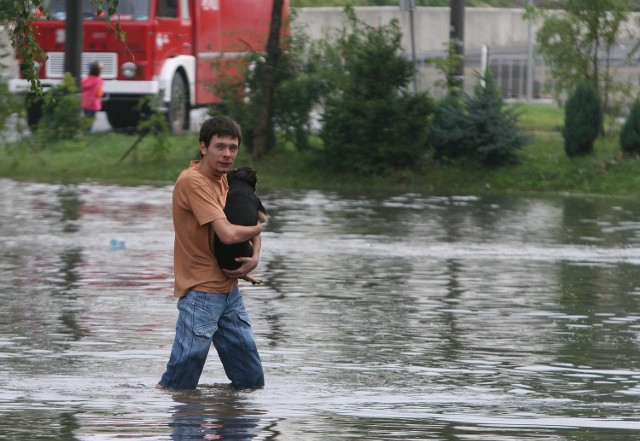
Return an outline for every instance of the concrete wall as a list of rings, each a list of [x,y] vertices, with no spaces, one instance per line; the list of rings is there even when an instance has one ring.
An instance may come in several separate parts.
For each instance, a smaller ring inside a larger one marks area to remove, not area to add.
[[[528,23],[523,17],[524,9],[465,8],[465,48],[470,51],[479,51],[483,44],[498,48],[509,48],[526,46],[528,42]],[[414,13],[414,27],[416,52],[424,54],[439,52],[445,48],[449,40],[449,7],[418,7]],[[303,25],[312,39],[322,38],[333,29],[340,28],[345,24],[343,8],[298,8],[299,22]],[[410,40],[410,12],[391,7],[363,7],[355,8],[356,16],[371,25],[387,24],[393,19],[399,19],[403,33],[403,47],[409,54],[411,49]]]
[[[14,54],[10,39],[10,31],[4,26],[0,26],[0,78],[15,78],[18,74],[18,66],[13,54]]]
[[[529,22],[523,18],[524,9],[470,8],[465,8],[465,89],[471,92],[476,81],[476,73],[480,70],[481,50],[483,45],[487,45],[492,53],[504,52],[516,55],[517,66],[521,66],[529,45]],[[450,13],[448,7],[418,7],[413,14],[416,56],[419,68],[417,80],[419,90],[427,89],[436,96],[444,95],[446,90],[436,85],[444,81],[442,73],[429,64],[430,59],[446,57],[449,40]],[[346,24],[343,8],[299,8],[297,22],[312,39],[320,39],[325,37]],[[354,9],[358,18],[371,25],[385,25],[395,18],[399,21],[403,35],[402,46],[408,57],[411,53],[411,20],[409,11],[401,11],[399,7],[359,7]],[[504,84],[499,84],[507,96],[518,96],[527,91],[522,80],[514,81],[501,74],[510,70],[511,61],[507,60],[505,67],[500,66],[500,83],[504,80]],[[541,95],[544,88],[543,80],[536,78],[537,97]],[[537,27],[533,23],[532,28],[534,37]]]
[[[480,69],[480,55],[483,45],[487,45],[491,56],[490,64],[505,97],[520,97],[525,93],[527,80],[524,76],[527,70],[529,38],[529,22],[524,17],[524,9],[483,8],[466,7],[465,12],[465,90],[471,91],[476,81],[476,74]],[[449,39],[450,16],[448,7],[417,7],[414,16],[415,49],[419,68],[418,88],[428,89],[436,96],[443,94],[445,90],[438,90],[437,83],[443,80],[441,73],[428,64],[429,59],[445,57]],[[333,30],[342,28],[345,24],[343,8],[298,8],[298,22],[312,39],[324,38]],[[388,24],[392,19],[398,19],[403,33],[402,46],[407,55],[411,54],[410,13],[395,6],[382,7],[355,7],[356,16],[370,25]],[[617,80],[628,81],[634,85],[638,83],[640,69],[634,65],[628,66],[625,60],[626,53],[640,37],[639,13],[633,13],[621,33],[621,41],[614,51],[615,63],[624,67],[616,76]],[[551,96],[555,87],[542,58],[538,57],[534,61],[533,78],[535,98],[545,98]],[[535,48],[535,36],[543,21],[539,21],[531,24],[532,42]],[[637,36],[632,40],[628,40],[628,31]]]
[[[524,9],[488,8],[476,8],[466,7],[465,12],[465,47],[471,51],[477,51],[485,44],[493,48],[513,48],[526,46],[528,42],[528,21],[524,19]],[[417,52],[427,52],[440,51],[449,41],[449,7],[417,7],[414,13],[414,28]],[[300,23],[304,24],[310,36],[316,39],[322,37],[332,29],[343,27],[345,20],[342,8],[297,8]],[[388,24],[392,19],[398,19],[404,34],[403,42],[405,49],[410,49],[410,13],[394,6],[385,7],[355,7],[356,15],[370,25]],[[639,13],[631,13],[631,20],[624,29],[639,33],[638,23]],[[534,36],[541,23],[533,23]]]

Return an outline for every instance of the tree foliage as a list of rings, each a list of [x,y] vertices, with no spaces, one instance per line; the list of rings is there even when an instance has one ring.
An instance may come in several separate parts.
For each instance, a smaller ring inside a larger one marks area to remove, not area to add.
[[[326,96],[322,118],[324,124],[320,134],[324,144],[324,163],[331,169],[359,174],[382,173],[395,169],[415,165],[426,153],[426,139],[428,132],[428,122],[433,110],[432,100],[425,94],[411,95],[407,89],[413,75],[414,66],[402,52],[400,28],[397,21],[375,27],[370,26],[358,19],[352,8],[346,8],[347,24],[339,32],[335,40],[328,41],[324,53],[323,64],[326,70],[330,93]]]
[[[373,28],[358,20],[353,10],[347,7],[348,25],[323,41],[311,41],[307,35],[293,23],[291,35],[283,44],[288,48],[279,58],[276,70],[277,78],[273,102],[275,129],[300,150],[311,149],[309,139],[317,128],[313,122],[320,118],[323,163],[336,170],[349,170],[358,173],[376,172],[413,165],[425,155],[429,116],[432,112],[432,101],[426,94],[412,95],[406,89],[413,76],[413,65],[402,52],[400,44],[400,31],[397,23]],[[240,75],[225,74],[224,60],[218,60],[216,64],[221,76],[213,88],[224,99],[224,111],[238,120],[243,126],[243,137],[251,151],[255,133],[254,127],[259,110],[259,98],[266,67],[264,58],[258,53],[250,54],[246,60],[236,66]]]
[[[579,82],[586,81],[594,84],[605,109],[609,107],[609,96],[625,86],[614,81],[610,63],[612,50],[626,31],[628,38],[634,37],[624,26],[629,18],[631,0],[564,0],[559,4],[564,8],[564,13],[542,13],[544,21],[536,36],[539,51],[549,64],[552,75],[556,81],[556,93],[568,92],[574,89]]]
[[[498,166],[517,162],[515,152],[523,147],[529,140],[517,126],[517,117],[514,108],[505,108],[500,92],[491,73],[489,71],[484,78],[476,84],[474,97],[467,99],[467,112],[475,146],[475,154],[482,163],[492,166]]]
[[[288,49],[282,52],[278,58],[275,70],[275,88],[272,101],[274,129],[299,150],[307,150],[309,146],[309,137],[312,130],[311,114],[313,109],[320,103],[327,89],[327,84],[323,77],[323,68],[318,53],[317,44],[313,42],[295,22],[295,12],[293,12],[290,33],[284,37],[283,46]],[[222,58],[214,62],[213,68],[218,71],[217,81],[211,87],[218,96],[222,98],[224,111],[239,121],[243,128],[243,141],[252,152],[259,109],[261,104],[260,98],[266,69],[266,60],[260,52],[249,53],[246,58],[236,63],[232,69],[226,69],[228,61]],[[272,130],[266,148],[267,153],[275,147],[275,134]]]
[[[465,96],[463,100],[453,96],[446,97],[439,103],[434,116],[428,141],[434,150],[434,158],[442,160],[461,158],[473,158],[488,166],[499,166],[517,162],[516,152],[527,144],[528,138],[517,126],[518,117],[513,108],[505,108],[492,74],[488,73],[484,78],[480,78],[475,87],[474,96]]]
[[[448,160],[472,156],[473,148],[473,138],[469,131],[468,122],[463,100],[460,97],[450,94],[438,102],[434,114],[428,140],[433,149],[433,157],[438,160]]]

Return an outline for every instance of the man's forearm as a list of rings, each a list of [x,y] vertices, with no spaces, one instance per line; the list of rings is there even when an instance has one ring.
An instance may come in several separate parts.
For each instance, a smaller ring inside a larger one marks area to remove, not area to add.
[[[261,234],[262,227],[260,223],[254,226],[243,226],[231,224],[226,219],[214,221],[214,230],[221,242],[227,245],[235,244],[249,240]]]

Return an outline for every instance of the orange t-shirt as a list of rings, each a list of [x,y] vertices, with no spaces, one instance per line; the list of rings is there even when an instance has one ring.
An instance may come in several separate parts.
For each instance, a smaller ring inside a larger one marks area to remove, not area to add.
[[[175,276],[174,297],[182,297],[191,289],[212,293],[227,293],[237,286],[237,279],[228,278],[221,270],[212,251],[212,244],[214,233],[211,224],[214,220],[227,217],[223,211],[229,186],[226,175],[218,177],[204,174],[199,165],[200,161],[191,161],[190,166],[179,175],[173,191],[173,221],[175,234],[174,253],[174,270]]]

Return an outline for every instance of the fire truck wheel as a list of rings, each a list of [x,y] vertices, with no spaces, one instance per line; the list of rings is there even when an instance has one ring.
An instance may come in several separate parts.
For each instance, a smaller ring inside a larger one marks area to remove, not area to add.
[[[170,129],[173,134],[182,134],[189,129],[189,102],[187,90],[184,78],[181,74],[175,74],[172,80],[171,91],[171,101],[169,105],[169,110],[167,116]]]
[[[113,102],[103,105],[103,109],[106,113],[108,121],[113,130],[133,130],[137,126],[140,119],[140,115],[136,109],[137,101],[127,102]]]
[[[35,130],[35,129],[42,116],[42,112],[43,102],[41,98],[34,95],[27,95],[25,99],[25,104],[27,120],[27,123],[31,131]]]

